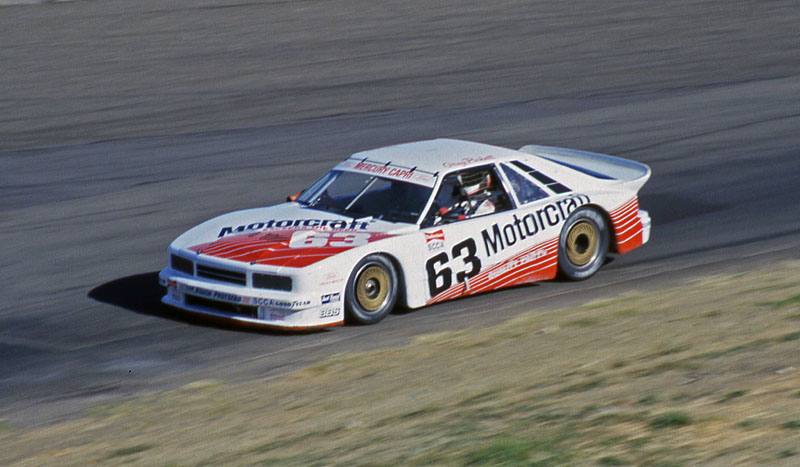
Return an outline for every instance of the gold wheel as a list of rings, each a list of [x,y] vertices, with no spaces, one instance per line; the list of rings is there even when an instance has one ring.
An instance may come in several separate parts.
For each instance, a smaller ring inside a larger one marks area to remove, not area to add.
[[[566,241],[566,254],[569,261],[576,266],[583,266],[589,263],[594,257],[597,250],[599,236],[596,228],[589,222],[582,221],[575,224],[569,231]]]
[[[390,289],[390,278],[387,272],[383,268],[376,265],[370,265],[361,272],[357,279],[356,288],[356,297],[359,305],[367,312],[374,312],[381,308],[385,301]]]

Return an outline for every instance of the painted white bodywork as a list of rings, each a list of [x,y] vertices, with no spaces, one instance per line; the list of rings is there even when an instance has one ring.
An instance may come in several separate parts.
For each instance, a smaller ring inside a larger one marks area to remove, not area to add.
[[[510,210],[438,226],[420,228],[423,215],[416,224],[393,223],[372,219],[354,219],[290,202],[275,206],[234,212],[208,221],[182,234],[169,246],[169,253],[193,262],[192,275],[169,266],[160,272],[160,283],[168,289],[162,302],[187,311],[273,327],[299,329],[336,325],[344,322],[346,283],[357,261],[375,252],[391,258],[397,268],[401,284],[399,302],[411,308],[510,285],[548,279],[556,270],[558,240],[564,222],[575,208],[591,205],[607,214],[620,253],[644,244],[649,239],[650,219],[646,212],[638,209],[637,192],[651,175],[647,166],[620,158],[564,149],[527,145],[519,151],[477,143],[452,140],[431,140],[392,146],[354,154],[336,167],[340,170],[357,171],[404,180],[434,189],[423,213],[428,211],[445,174],[465,168],[518,161],[539,170],[571,189],[565,193],[549,193],[549,197],[521,205],[505,176],[502,181],[515,206]],[[246,282],[240,285],[198,276],[198,265],[245,274]],[[291,291],[253,287],[253,274],[268,274],[291,278]],[[285,253],[274,265],[244,260],[252,247]],[[318,254],[318,259],[291,255],[296,251]],[[245,316],[230,307],[244,306],[253,316]],[[230,252],[238,248],[244,253],[235,260]],[[312,250],[292,250],[298,246],[320,246]],[[222,257],[212,251],[224,251],[228,257]],[[222,302],[228,309],[214,307]],[[335,254],[325,253],[336,246]]]

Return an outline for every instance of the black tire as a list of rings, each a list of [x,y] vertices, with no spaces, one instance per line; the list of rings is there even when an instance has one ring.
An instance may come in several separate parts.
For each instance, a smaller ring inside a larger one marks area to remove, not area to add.
[[[596,273],[603,264],[609,249],[609,233],[606,221],[602,214],[592,208],[584,207],[578,209],[570,215],[562,229],[559,242],[558,259],[558,267],[560,275],[564,278],[575,281],[587,279]]]
[[[395,268],[391,261],[384,256],[375,254],[363,258],[352,271],[347,283],[345,297],[346,315],[349,321],[364,324],[373,324],[382,320],[393,308],[397,300],[398,290],[397,291],[398,277]]]

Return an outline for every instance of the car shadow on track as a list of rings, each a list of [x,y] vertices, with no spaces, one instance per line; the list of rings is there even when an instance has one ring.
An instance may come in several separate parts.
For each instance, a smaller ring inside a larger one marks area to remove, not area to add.
[[[240,332],[280,335],[306,333],[319,331],[286,331],[235,323],[225,319],[186,313],[167,306],[160,302],[165,289],[159,285],[158,272],[149,272],[112,280],[93,289],[88,293],[88,297],[94,300],[121,308],[140,314],[179,322],[197,326],[210,327],[225,330]]]

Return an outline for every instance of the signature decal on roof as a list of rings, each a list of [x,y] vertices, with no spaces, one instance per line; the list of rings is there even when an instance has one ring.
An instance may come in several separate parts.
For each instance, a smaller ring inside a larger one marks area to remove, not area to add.
[[[465,167],[476,163],[494,160],[496,156],[490,155],[478,157],[466,157],[459,161],[453,162],[445,162],[441,165],[445,168]]]

